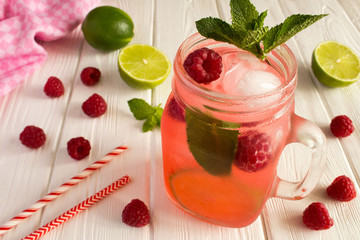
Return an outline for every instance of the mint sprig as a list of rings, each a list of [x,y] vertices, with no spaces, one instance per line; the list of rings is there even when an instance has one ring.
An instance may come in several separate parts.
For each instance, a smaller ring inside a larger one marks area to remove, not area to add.
[[[230,3],[232,19],[232,23],[230,24],[218,18],[208,17],[196,21],[196,27],[199,33],[205,37],[214,39],[218,41],[227,42],[236,46],[253,54],[262,60],[266,60],[266,54],[292,37],[309,26],[327,15],[328,14],[310,15],[295,14],[290,16],[282,23],[269,29],[269,27],[264,25],[264,21],[267,15],[267,10],[259,14],[254,5],[248,0],[231,0]]]
[[[147,103],[144,99],[134,98],[130,100],[129,99],[128,104],[130,109],[134,116],[137,120],[146,120],[143,125],[142,127],[142,131],[145,132],[153,130],[156,126],[160,128],[161,117],[163,112],[163,108],[160,107],[161,104],[156,107],[154,107]]]

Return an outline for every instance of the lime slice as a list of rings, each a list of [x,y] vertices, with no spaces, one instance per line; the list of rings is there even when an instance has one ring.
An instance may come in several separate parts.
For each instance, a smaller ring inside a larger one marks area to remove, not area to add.
[[[156,48],[148,45],[142,44],[135,44],[123,48],[118,57],[118,65],[120,74],[123,80],[130,86],[135,88],[146,89],[153,88],[161,83],[165,80],[169,73],[171,68],[171,64],[168,58],[163,52]]]
[[[315,75],[320,82],[327,86],[332,87],[342,87],[347,86],[357,81],[360,77],[360,62],[359,58],[352,50],[345,46],[337,42],[333,41],[324,41],[318,45],[315,49],[313,53],[312,60],[312,69]]]

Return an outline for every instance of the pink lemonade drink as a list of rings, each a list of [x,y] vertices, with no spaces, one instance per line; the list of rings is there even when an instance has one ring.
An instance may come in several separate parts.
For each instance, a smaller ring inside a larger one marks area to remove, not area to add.
[[[262,61],[251,54],[232,45],[204,38],[197,33],[189,38],[180,46],[174,61],[174,74],[171,93],[166,104],[161,122],[164,178],[167,194],[174,204],[194,216],[215,224],[231,227],[244,227],[256,220],[269,197],[281,197],[289,199],[300,199],[306,196],[313,188],[320,176],[325,162],[324,153],[325,139],[323,133],[312,123],[294,114],[294,93],[297,82],[297,64],[294,56],[286,45],[282,45],[269,54],[268,62]],[[306,178],[298,183],[291,183],[277,177],[277,163],[285,145],[296,141],[312,147],[313,160]],[[207,84],[199,84],[188,75],[183,66],[186,57],[192,52],[203,47],[212,49],[222,57],[222,69],[219,79]]]

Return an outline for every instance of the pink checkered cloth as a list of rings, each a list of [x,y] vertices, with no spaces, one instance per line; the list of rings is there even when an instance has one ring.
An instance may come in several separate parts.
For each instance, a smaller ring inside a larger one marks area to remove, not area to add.
[[[88,12],[94,7],[98,0],[0,0],[0,97],[8,93],[12,90],[38,68],[39,68],[46,58],[47,54],[45,50],[35,40],[48,41],[55,40],[65,36],[78,26],[82,21]]]

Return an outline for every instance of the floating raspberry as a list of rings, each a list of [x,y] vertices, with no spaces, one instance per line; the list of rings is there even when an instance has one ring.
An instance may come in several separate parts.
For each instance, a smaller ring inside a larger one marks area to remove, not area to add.
[[[146,225],[150,222],[150,214],[148,209],[146,205],[141,200],[137,199],[133,199],[130,203],[126,205],[122,213],[122,221],[126,224],[135,227],[142,227]]]
[[[234,164],[241,169],[247,172],[255,172],[265,167],[269,160],[271,156],[270,151],[270,142],[268,137],[264,134],[255,132],[255,133],[249,135],[243,136],[240,135],[238,139],[238,145],[235,159]]]
[[[46,95],[52,98],[54,98],[62,96],[64,93],[64,87],[62,82],[56,77],[52,76],[50,77],[49,77],[43,89]]]
[[[341,138],[342,137],[346,137],[352,134],[354,130],[354,127],[351,119],[345,115],[340,115],[338,116],[337,116],[331,121],[330,128],[331,131],[334,136],[337,137]]]
[[[329,213],[327,209],[323,203],[318,202],[314,202],[307,207],[303,213],[303,221],[305,225],[311,229],[316,230],[322,230],[329,229],[332,225],[333,227],[333,220],[329,215]]]
[[[99,80],[101,76],[101,72],[97,68],[93,67],[87,67],[83,69],[80,76],[82,83],[88,86],[92,86],[99,82]]]
[[[205,48],[201,48],[189,54],[185,61],[184,60],[183,66],[186,71],[192,79],[193,78],[197,82],[206,84],[211,82],[219,78],[222,71],[222,59],[220,55],[211,49]]]
[[[73,159],[80,160],[88,156],[90,152],[91,148],[91,146],[88,140],[82,137],[76,137],[78,138],[73,138],[68,141],[67,144],[67,149],[68,153]]]
[[[31,125],[27,126],[26,126],[22,132],[20,134],[19,138],[22,144],[30,148],[31,148],[35,149],[40,147],[44,144],[46,140],[46,136],[44,132],[41,128]]]
[[[327,194],[334,199],[341,201],[349,201],[355,198],[356,196],[356,192],[354,184],[351,179],[344,175],[343,175],[336,178],[335,179],[327,189]]]
[[[185,120],[185,112],[183,108],[182,108],[174,97],[172,97],[169,102],[168,110],[170,115],[170,116],[176,120],[184,122]]]
[[[102,115],[106,112],[107,108],[107,105],[104,99],[99,95],[95,93],[91,96],[82,104],[82,108],[85,114],[86,114],[91,117],[98,117]]]

